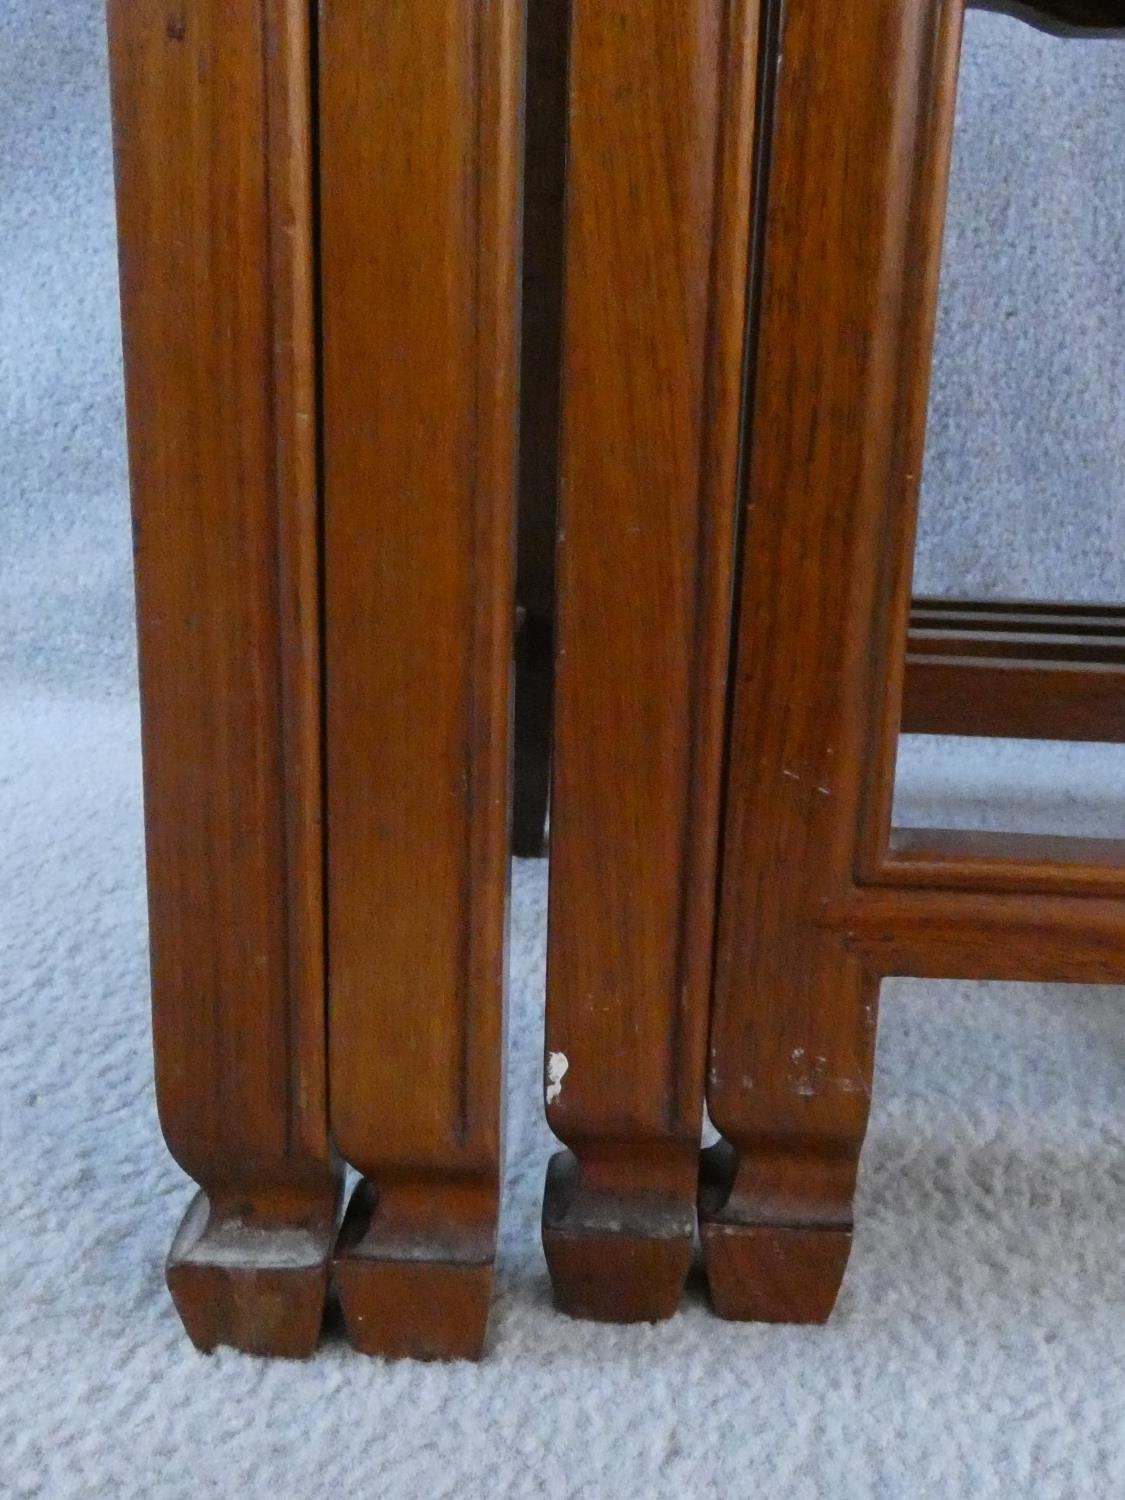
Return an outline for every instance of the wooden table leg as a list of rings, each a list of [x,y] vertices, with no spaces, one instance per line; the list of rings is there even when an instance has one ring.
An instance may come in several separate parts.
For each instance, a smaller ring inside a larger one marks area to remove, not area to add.
[[[224,1342],[259,1353],[307,1355],[319,1336],[340,1186],[327,1135],[321,876],[312,240],[307,13],[300,0],[110,0],[109,13],[140,646],[156,1071],[159,1112],[170,1150],[201,1187],[167,1262],[169,1285],[190,1337],[203,1349]]]
[[[336,1276],[350,1339],[366,1353],[423,1357],[477,1357],[483,1346],[492,1280],[499,1200],[515,498],[520,100],[523,36],[521,0],[323,0],[320,9],[321,185],[325,404],[331,1124],[340,1150],[366,1177],[349,1207],[337,1253]]]
[[[713,1301],[724,1316],[820,1322],[833,1308],[848,1257],[856,1170],[869,1111],[879,974],[888,972],[857,947],[846,916],[870,842],[885,844],[909,605],[910,569],[961,21],[958,0],[917,6],[910,0],[789,0],[767,64],[776,73],[754,388],[708,1089],[709,1112],[726,1141],[711,1153],[701,1199],[701,1226]]]
[[[557,1301],[570,1314],[615,1320],[658,1319],[674,1312],[691,1260],[700,1136],[743,348],[756,57],[757,1],[686,0],[676,5],[638,5],[632,0],[584,0],[574,7],[571,38],[556,719],[552,812],[546,1094],[550,1125],[571,1150],[554,1157],[548,1175],[542,1230]]]

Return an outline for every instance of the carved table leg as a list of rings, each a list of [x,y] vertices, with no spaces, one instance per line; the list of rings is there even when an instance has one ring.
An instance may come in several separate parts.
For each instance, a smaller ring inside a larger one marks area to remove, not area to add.
[[[856,1170],[869,1109],[879,973],[886,972],[856,949],[846,913],[872,850],[886,846],[894,740],[880,726],[897,724],[940,237],[960,33],[960,4],[854,0],[842,7],[817,0],[785,0],[781,37],[771,38],[768,71],[777,75],[767,182],[746,521],[735,667],[708,1092],[709,1111],[726,1142],[708,1155],[701,1198],[701,1229],[716,1310],[729,1317],[821,1322],[832,1310],[847,1261]]]
[[[558,1305],[571,1314],[611,1320],[658,1319],[674,1312],[691,1259],[701,1119],[749,233],[757,4],[705,0],[647,7],[630,0],[584,0],[574,7],[571,38],[562,459],[546,1070],[548,1121],[571,1150],[554,1157],[548,1173],[542,1232]]]
[[[499,1199],[515,482],[520,88],[523,38],[521,0],[325,0],[320,9],[321,180],[325,403],[331,1122],[339,1149],[366,1177],[347,1211],[335,1271],[350,1339],[369,1354],[476,1358],[485,1340]]]
[[[223,1342],[258,1353],[308,1355],[319,1334],[337,1216],[338,1174],[327,1138],[321,875],[312,241],[307,14],[304,5],[283,0],[111,0],[109,7],[126,371],[136,550],[157,1093],[161,1120],[172,1154],[202,1188],[175,1240],[168,1264],[168,1284],[191,1338],[204,1350]]]

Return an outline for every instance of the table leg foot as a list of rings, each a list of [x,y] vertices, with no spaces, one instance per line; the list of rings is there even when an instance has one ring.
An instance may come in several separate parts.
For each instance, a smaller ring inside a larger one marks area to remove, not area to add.
[[[450,1222],[438,1228],[419,1229],[385,1208],[376,1189],[365,1178],[354,1193],[341,1230],[334,1260],[334,1275],[350,1343],[359,1352],[372,1356],[429,1360],[479,1360],[484,1348],[494,1274],[495,1238],[487,1227]]]
[[[328,1273],[337,1220],[335,1203],[320,1203],[311,1210],[280,1219],[227,1206],[216,1209],[202,1191],[194,1199],[176,1235],[166,1265],[167,1285],[188,1335],[197,1348],[208,1353],[223,1344],[251,1354],[305,1359],[314,1353],[320,1334],[328,1286]]]
[[[591,1189],[582,1185],[579,1163],[571,1152],[560,1152],[549,1163],[543,1211],[543,1243],[558,1308],[571,1317],[619,1323],[665,1321],[676,1312],[692,1261],[694,1223],[691,1208],[668,1194]]]

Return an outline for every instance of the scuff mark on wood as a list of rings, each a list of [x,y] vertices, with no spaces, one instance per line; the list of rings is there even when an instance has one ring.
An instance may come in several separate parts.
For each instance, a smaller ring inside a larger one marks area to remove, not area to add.
[[[560,1052],[553,1052],[549,1054],[547,1065],[547,1077],[546,1102],[549,1106],[556,1101],[561,1094],[563,1080],[569,1069],[569,1061],[565,1054]]]

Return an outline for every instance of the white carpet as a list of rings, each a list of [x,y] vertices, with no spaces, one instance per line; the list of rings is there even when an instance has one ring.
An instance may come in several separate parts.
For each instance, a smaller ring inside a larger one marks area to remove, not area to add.
[[[161,1262],[190,1190],[161,1144],[151,1090],[137,727],[130,660],[128,553],[100,14],[90,0],[0,0],[0,1182],[0,1497],[309,1497],[681,1497],[1107,1497],[1125,1494],[1125,1273],[1125,994],[1074,986],[886,985],[872,1120],[858,1202],[856,1247],[837,1314],[827,1330],[776,1330],[720,1324],[695,1289],[670,1325],[621,1331],[569,1322],[551,1310],[536,1221],[549,1140],[538,1103],[545,867],[521,867],[515,885],[509,1180],[490,1354],[480,1368],[377,1364],[350,1354],[337,1334],[307,1366],[192,1353],[162,1286]],[[953,241],[977,266],[954,273],[943,325],[936,444],[923,565],[926,584],[1124,595],[1120,349],[1125,346],[1120,162],[1125,50],[1057,51],[1002,20],[973,21],[964,113],[990,127],[959,150]],[[903,756],[901,816],[1125,834],[1125,753],[917,742]],[[1015,366],[989,365],[999,353],[996,252],[1008,266],[1024,340]],[[1057,160],[1065,179],[1043,178],[1044,236],[993,216]],[[1066,277],[1087,350],[1027,290]],[[1013,456],[1034,440],[1036,492],[1031,540]],[[1060,435],[1057,454],[1041,430],[1005,437],[1013,412],[1038,401],[1036,424]],[[1074,128],[1090,150],[1059,153],[1071,99],[1095,111]],[[985,424],[980,448],[955,435]],[[952,464],[959,441],[972,478]]]

